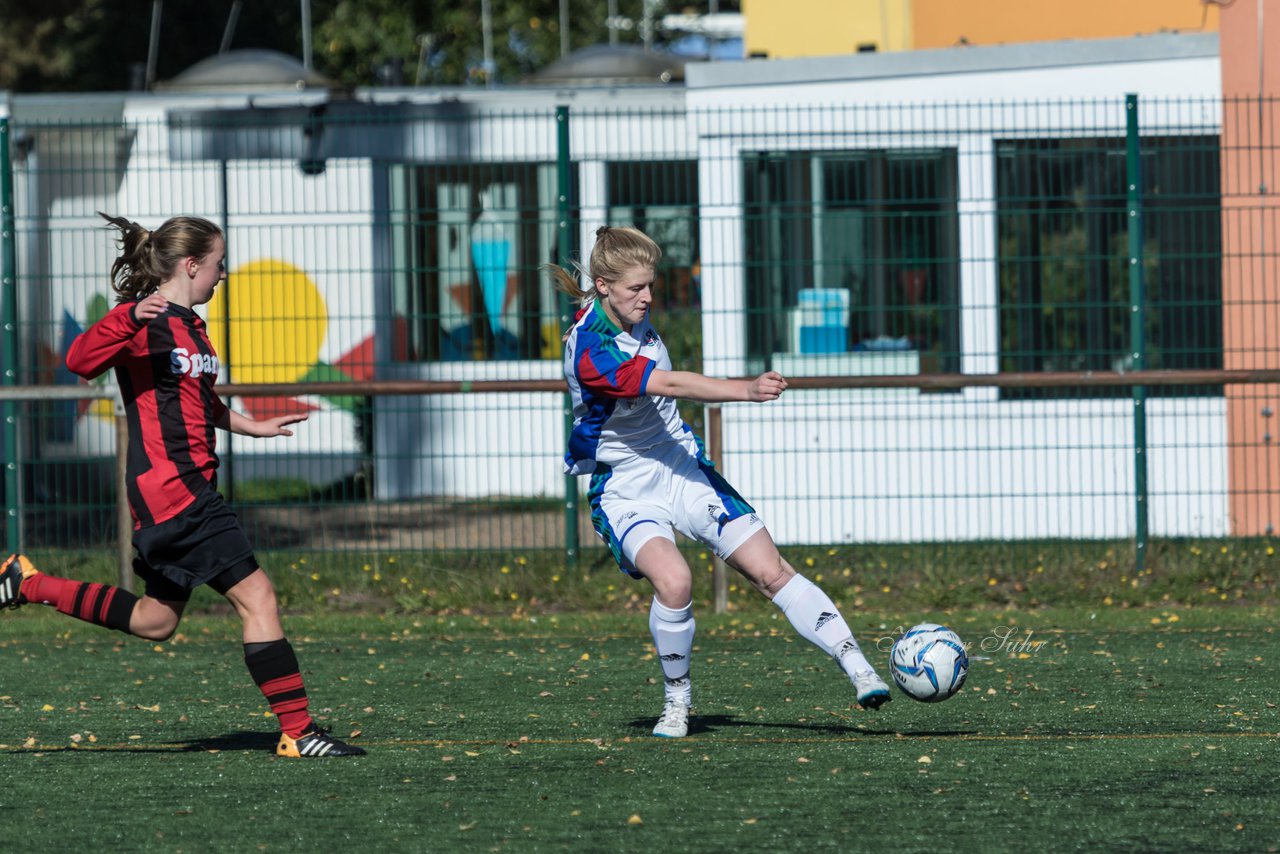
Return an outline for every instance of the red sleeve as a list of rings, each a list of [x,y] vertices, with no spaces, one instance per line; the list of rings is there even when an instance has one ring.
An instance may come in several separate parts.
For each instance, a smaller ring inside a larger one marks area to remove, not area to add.
[[[131,350],[135,336],[144,327],[134,316],[135,303],[124,303],[111,310],[108,314],[75,339],[67,351],[66,363],[69,370],[86,379],[92,379],[118,363]]]
[[[649,357],[639,356],[618,361],[598,358],[602,355],[597,351],[587,351],[578,361],[577,372],[580,385],[599,397],[618,399],[631,399],[644,396],[650,374],[657,366]]]

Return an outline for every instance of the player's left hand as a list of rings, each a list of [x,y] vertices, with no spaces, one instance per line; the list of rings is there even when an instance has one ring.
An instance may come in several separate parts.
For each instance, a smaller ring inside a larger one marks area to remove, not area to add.
[[[293,436],[294,432],[285,426],[307,420],[308,413],[297,413],[287,415],[273,417],[253,422],[255,426],[254,436],[265,438],[281,436],[286,437]]]

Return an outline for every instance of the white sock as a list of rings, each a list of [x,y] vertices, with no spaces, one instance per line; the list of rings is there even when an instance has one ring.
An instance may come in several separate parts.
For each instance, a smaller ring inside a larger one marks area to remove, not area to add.
[[[847,624],[830,598],[818,587],[798,573],[775,595],[773,601],[784,613],[800,635],[833,657],[852,679],[856,672],[874,671],[854,638]]]
[[[671,609],[661,604],[655,596],[651,606],[649,624],[665,679],[664,695],[667,700],[676,699],[691,705],[690,661],[695,630],[695,620],[692,613],[692,602],[679,609]]]

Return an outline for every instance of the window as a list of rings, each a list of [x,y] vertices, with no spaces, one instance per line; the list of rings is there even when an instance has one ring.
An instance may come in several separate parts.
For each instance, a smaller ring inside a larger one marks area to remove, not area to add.
[[[787,361],[793,372],[820,366],[821,362],[786,359],[787,354],[898,353],[905,355],[889,373],[957,371],[959,359],[956,153],[950,149],[754,154],[746,157],[746,230],[749,354],[761,367]],[[827,362],[850,372],[859,370],[857,358],[841,357]]]
[[[702,347],[697,165],[695,161],[657,161],[653,162],[613,162],[606,167],[610,225],[632,225],[652,237],[663,251],[654,291],[655,304],[662,316],[657,325],[675,363],[690,370],[701,370]]]
[[[394,310],[404,326],[403,345],[396,348],[398,359],[410,361],[452,361],[557,358],[560,340],[557,297],[540,264],[556,261],[556,177],[554,164],[521,164],[398,167],[391,170],[392,246],[394,265]]]
[[[1047,371],[1123,370],[1131,367],[1129,249],[1124,138],[1101,139],[1049,139],[1006,141],[997,144],[997,200],[1000,294],[1000,366],[1003,371]],[[1146,367],[1150,369],[1210,369],[1222,367],[1221,230],[1218,139],[1215,135],[1142,139]],[[1128,388],[1084,389],[1051,390],[1062,397],[1128,395]],[[1186,388],[1154,387],[1150,394],[1187,394]],[[1026,396],[1023,390],[1005,390],[1005,397]],[[1201,389],[1199,393],[1221,393],[1215,389]]]
[[[458,361],[559,358],[561,339],[561,298],[540,265],[557,262],[557,182],[554,164],[508,164],[397,167],[391,170],[395,310],[404,327],[404,345],[396,348],[398,359],[410,361]],[[694,370],[700,362],[701,344],[696,164],[692,161],[624,162],[606,164],[609,224],[636,226],[654,238],[664,250],[655,293],[663,312],[663,336],[674,355]]]

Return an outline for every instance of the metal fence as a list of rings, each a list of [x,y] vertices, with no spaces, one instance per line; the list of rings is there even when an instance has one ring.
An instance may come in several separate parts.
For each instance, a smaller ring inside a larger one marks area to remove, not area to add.
[[[116,250],[98,210],[154,225],[176,213],[211,217],[227,232],[229,281],[205,312],[232,405],[253,416],[308,412],[294,439],[266,441],[220,436],[221,484],[261,549],[385,552],[454,549],[597,549],[579,485],[561,474],[567,400],[561,389],[560,337],[571,311],[540,268],[587,252],[599,224],[636,224],[664,246],[654,320],[679,366],[730,377],[774,369],[798,380],[778,403],[682,406],[687,419],[716,446],[719,466],[761,513],[780,544],[1127,540],[1141,553],[1149,537],[1238,537],[1270,534],[1280,514],[1280,488],[1270,428],[1275,396],[1274,221],[1265,185],[1275,153],[1265,141],[1274,103],[1123,98],[1076,101],[711,109],[672,95],[651,103],[502,110],[481,103],[349,104],[220,107],[144,106],[110,121],[0,119],[3,232],[2,325],[5,541],[8,548],[105,548],[117,542],[116,427],[107,375],[78,394],[63,361],[69,342],[113,304],[107,273]]]

